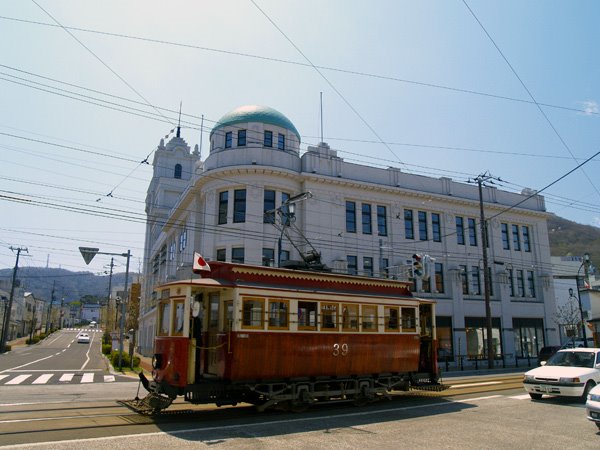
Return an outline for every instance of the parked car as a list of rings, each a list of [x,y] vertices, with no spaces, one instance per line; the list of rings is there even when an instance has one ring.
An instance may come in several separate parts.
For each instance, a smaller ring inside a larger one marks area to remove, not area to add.
[[[77,342],[80,343],[90,343],[90,338],[89,334],[85,333],[80,333],[77,338]]]
[[[543,395],[578,397],[585,402],[588,394],[593,387],[600,383],[600,348],[574,348],[560,350],[551,357],[540,367],[530,370],[524,374],[523,386],[533,400],[540,400]]]
[[[584,347],[584,343],[583,339],[577,339],[566,343],[561,347],[565,349],[572,348],[582,348]],[[594,348],[595,344],[593,338],[588,338],[587,341],[587,347],[590,348]]]
[[[542,362],[546,361],[552,356],[559,350],[562,348],[559,346],[544,346],[538,353],[538,365],[541,365]]]
[[[586,404],[586,408],[587,418],[595,423],[600,430],[600,385],[596,385],[589,393]]]

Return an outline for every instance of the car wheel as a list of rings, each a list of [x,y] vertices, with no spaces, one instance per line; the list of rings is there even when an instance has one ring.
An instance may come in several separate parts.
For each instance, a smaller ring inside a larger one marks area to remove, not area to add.
[[[581,401],[584,403],[586,402],[589,392],[595,385],[596,384],[592,381],[588,381],[585,386],[583,393],[581,397]]]
[[[531,399],[536,400],[541,400],[542,398],[542,394],[533,393],[529,393]]]
[[[600,422],[595,422],[596,426],[600,429]]]

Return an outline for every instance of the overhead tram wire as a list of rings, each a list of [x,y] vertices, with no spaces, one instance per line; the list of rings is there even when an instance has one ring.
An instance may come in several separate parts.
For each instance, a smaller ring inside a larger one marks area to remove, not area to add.
[[[571,156],[574,161],[578,162],[570,147],[563,138],[535,98],[512,65],[474,12],[468,4],[466,0],[462,0],[464,4],[481,28],[496,49],[533,102],[542,116],[548,124],[563,146]],[[599,196],[600,198],[600,191],[585,171],[582,168],[581,171]]]
[[[106,36],[151,43],[216,53],[290,65],[312,68],[311,64],[278,58],[214,48],[165,40],[132,35],[78,27],[62,26],[63,29]],[[384,75],[326,66],[315,66],[319,69],[363,77],[373,78],[388,81],[407,84],[459,93],[481,96],[501,100],[529,104],[535,104],[531,100],[523,99],[496,94],[426,82],[406,79]],[[600,112],[565,106],[545,103],[538,103],[542,106],[557,109],[594,115],[600,115]],[[60,27],[55,24],[5,16],[0,16],[1,20],[11,21],[47,27]]]

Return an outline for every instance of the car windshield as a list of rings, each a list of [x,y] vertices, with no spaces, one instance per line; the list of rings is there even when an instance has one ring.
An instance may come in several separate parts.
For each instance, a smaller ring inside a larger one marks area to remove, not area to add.
[[[580,367],[593,368],[595,360],[595,353],[593,352],[560,351],[552,356],[547,362],[546,366],[565,366]]]

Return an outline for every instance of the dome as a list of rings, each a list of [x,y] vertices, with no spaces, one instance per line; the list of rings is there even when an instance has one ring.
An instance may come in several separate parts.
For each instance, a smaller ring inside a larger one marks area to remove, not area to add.
[[[257,105],[245,105],[237,108],[229,112],[223,116],[221,118],[211,131],[211,135],[220,128],[240,123],[256,122],[269,124],[287,129],[291,131],[298,137],[298,141],[301,141],[299,133],[291,121],[284,115],[278,111],[269,107]]]

